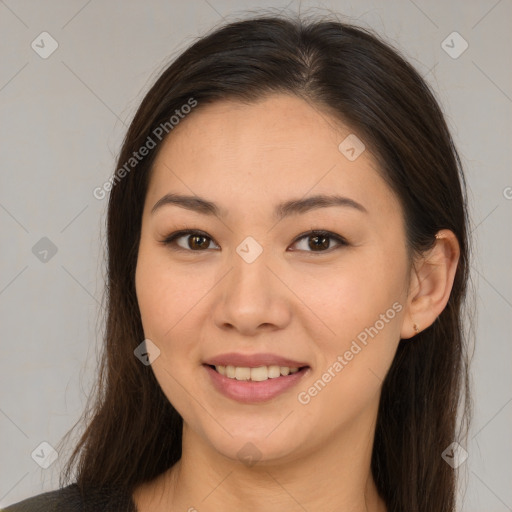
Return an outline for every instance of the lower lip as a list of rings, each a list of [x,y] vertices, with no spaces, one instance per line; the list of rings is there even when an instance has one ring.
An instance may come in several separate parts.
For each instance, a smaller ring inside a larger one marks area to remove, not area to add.
[[[309,367],[305,367],[295,373],[258,382],[248,381],[241,381],[223,376],[214,369],[207,365],[203,365],[208,373],[215,388],[220,392],[227,397],[242,403],[255,403],[264,402],[270,400],[291,388],[299,382],[310,369]]]

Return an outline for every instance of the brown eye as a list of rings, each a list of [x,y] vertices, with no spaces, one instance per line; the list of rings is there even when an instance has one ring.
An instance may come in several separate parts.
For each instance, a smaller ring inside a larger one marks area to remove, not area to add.
[[[202,252],[209,248],[210,243],[213,241],[207,234],[196,230],[182,230],[172,234],[162,242],[165,245],[176,245],[178,250],[197,252]],[[187,242],[178,243],[179,239],[185,239]]]
[[[296,244],[303,239],[307,240],[306,248],[300,249],[302,251],[317,253],[326,252],[331,248],[331,240],[335,240],[338,246],[348,245],[345,239],[338,235],[328,231],[316,230],[307,233],[298,237],[295,243]]]
[[[188,235],[188,244],[189,248],[193,249],[204,249],[208,248],[209,244],[208,237],[206,237],[202,235]]]
[[[165,245],[173,246],[174,250],[189,252],[203,252],[209,249],[211,242],[215,243],[212,238],[204,232],[197,230],[180,230],[170,235],[161,242]],[[299,236],[294,243],[294,246],[303,239],[307,240],[306,246],[298,250],[303,252],[320,253],[331,252],[330,249],[336,249],[336,246],[332,248],[332,240],[334,240],[338,247],[350,245],[343,237],[331,232],[322,230],[313,230]],[[182,239],[187,241],[182,241],[178,243]]]

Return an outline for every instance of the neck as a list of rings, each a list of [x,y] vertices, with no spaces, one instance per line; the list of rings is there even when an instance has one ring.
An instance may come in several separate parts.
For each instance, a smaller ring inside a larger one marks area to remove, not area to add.
[[[289,456],[286,460],[259,460],[251,466],[223,456],[185,424],[183,432],[182,459],[157,479],[152,487],[151,501],[136,500],[139,511],[181,510],[206,512],[222,510],[226,512],[242,510],[249,512],[256,512],[264,509],[268,512],[281,512],[285,510],[316,510],[354,512],[386,512],[385,504],[379,495],[370,468],[374,429],[374,421],[365,416],[342,432],[337,432],[309,451]]]

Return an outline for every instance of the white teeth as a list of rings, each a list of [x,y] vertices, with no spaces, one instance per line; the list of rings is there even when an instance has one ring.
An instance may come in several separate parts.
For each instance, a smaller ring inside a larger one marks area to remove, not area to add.
[[[239,367],[235,367],[235,376],[236,380],[250,380],[251,376],[251,371],[249,368]]]
[[[237,367],[230,365],[225,366],[219,365],[214,368],[222,375],[232,379],[241,380],[264,381],[270,378],[276,378],[298,372],[300,368],[281,367],[276,365],[266,366],[261,366],[256,368],[242,367]]]

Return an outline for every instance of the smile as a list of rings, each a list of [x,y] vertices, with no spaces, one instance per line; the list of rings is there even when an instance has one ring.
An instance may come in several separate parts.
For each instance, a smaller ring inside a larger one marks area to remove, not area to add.
[[[241,403],[261,403],[272,399],[292,388],[310,372],[310,366],[296,367],[291,367],[272,365],[252,368],[242,367],[203,364],[206,371],[214,388],[224,396]]]

